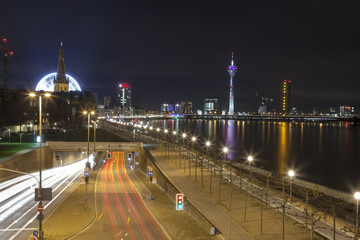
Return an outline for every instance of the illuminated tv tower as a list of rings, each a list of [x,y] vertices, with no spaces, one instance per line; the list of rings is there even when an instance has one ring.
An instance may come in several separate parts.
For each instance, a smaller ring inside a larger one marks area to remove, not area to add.
[[[237,67],[234,65],[234,61],[233,57],[234,53],[232,51],[232,56],[231,65],[228,66],[228,72],[230,76],[230,87],[229,104],[229,109],[228,113],[229,115],[233,115],[234,113],[234,99],[233,82],[233,78],[235,75],[237,71]]]

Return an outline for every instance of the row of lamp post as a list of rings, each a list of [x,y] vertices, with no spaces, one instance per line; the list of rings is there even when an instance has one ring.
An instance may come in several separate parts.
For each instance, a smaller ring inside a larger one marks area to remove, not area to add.
[[[358,237],[359,233],[359,208],[360,192],[355,192],[354,197],[356,200],[356,228],[355,233],[356,238]],[[289,200],[291,204],[292,202],[293,188],[293,180],[295,176],[295,171],[293,170],[289,170],[288,172],[288,176],[290,179],[289,184],[290,182],[290,187]],[[249,165],[249,173],[252,191],[252,195],[253,193],[253,186],[252,167],[252,163],[254,159],[252,156],[248,156],[247,160]],[[219,175],[220,173],[219,190],[219,202],[221,198],[221,181],[223,173],[222,168],[222,160],[221,158],[220,165],[220,170]],[[206,150],[208,155],[211,142],[206,140],[205,144]],[[225,157],[225,162],[227,159],[227,154],[229,150],[227,146],[222,149]],[[203,188],[203,162],[201,162],[201,173],[202,177],[201,184]],[[184,146],[186,140],[187,134],[183,132],[181,136],[184,142]],[[194,145],[196,141],[196,137],[192,137],[191,139],[193,148],[195,149]],[[189,159],[189,176],[191,176],[190,157]],[[177,136],[177,131],[172,131],[173,136]],[[168,131],[166,128],[163,132],[167,135]],[[155,129],[158,133],[161,131],[160,128]],[[211,191],[211,180],[210,182],[210,193]],[[153,130],[152,126],[148,129]],[[184,171],[185,169],[185,161],[184,163]],[[196,165],[195,167],[195,172],[196,170]],[[196,172],[195,174],[195,179],[196,177]]]

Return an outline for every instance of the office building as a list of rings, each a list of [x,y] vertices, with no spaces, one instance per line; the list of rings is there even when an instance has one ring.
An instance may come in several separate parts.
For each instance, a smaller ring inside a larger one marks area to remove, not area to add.
[[[180,104],[181,109],[181,113],[184,114],[191,114],[192,112],[192,102],[190,101],[182,101]]]
[[[126,107],[130,108],[132,106],[131,103],[131,87],[129,84],[125,83],[120,83],[122,84],[119,84],[117,91],[118,104],[122,107]]]
[[[204,114],[212,114],[210,113],[214,114],[218,113],[219,109],[218,99],[205,99],[204,102],[204,106],[203,108]]]
[[[104,106],[105,108],[109,108],[109,107],[111,103],[111,97],[109,96],[105,96],[104,99]]]
[[[355,116],[355,106],[351,106],[347,105],[349,106],[340,106],[339,116],[342,117],[351,117]]]
[[[291,81],[289,80],[284,80],[283,83],[282,90],[283,94],[282,101],[282,114],[285,115],[289,115],[290,113],[290,95]]]

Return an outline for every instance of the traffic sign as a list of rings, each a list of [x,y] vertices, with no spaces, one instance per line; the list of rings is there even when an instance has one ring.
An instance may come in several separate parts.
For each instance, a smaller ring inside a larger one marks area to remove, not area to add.
[[[83,176],[80,181],[80,184],[85,184],[85,178]]]
[[[89,171],[85,171],[84,174],[84,176],[88,177],[89,175]]]
[[[91,169],[89,167],[85,167],[84,171],[89,171]]]
[[[148,171],[153,171],[153,168],[150,166],[148,166]]]
[[[36,236],[38,235],[38,231],[34,230],[36,231],[33,231],[33,235]]]
[[[34,236],[34,240],[38,240],[38,237],[36,236]]]
[[[41,191],[41,195],[39,193],[39,189],[37,188],[35,188],[35,201],[41,201],[39,200],[46,201],[51,201],[52,199],[52,188],[42,188]],[[41,196],[41,199],[40,198],[39,196]]]
[[[149,176],[153,176],[153,171],[149,171],[148,174]]]
[[[157,183],[157,181],[155,177],[152,179],[152,183],[155,184]]]
[[[42,205],[38,205],[38,208],[37,208],[39,212],[42,212],[44,210],[44,206]]]

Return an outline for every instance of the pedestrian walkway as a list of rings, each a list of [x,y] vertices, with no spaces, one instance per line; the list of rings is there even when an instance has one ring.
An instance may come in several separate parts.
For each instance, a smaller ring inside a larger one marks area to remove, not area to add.
[[[157,161],[157,165],[161,170],[177,189],[181,191],[185,195],[187,200],[200,212],[228,239],[231,239],[231,236],[241,236],[241,239],[248,240],[254,239],[240,226],[235,221],[231,219],[231,234],[230,231],[229,215],[225,213],[213,202],[206,197],[203,193],[188,180],[175,169],[166,161],[164,156],[158,151],[152,150],[154,151],[150,151],[153,156]]]
[[[201,168],[191,165],[190,178],[189,173],[188,159],[173,152],[165,156],[164,153],[156,150],[150,150],[151,153],[155,159],[157,165],[166,176],[180,191],[184,193],[188,201],[193,205],[228,239],[231,233],[231,239],[264,239],[268,240],[289,239],[293,240],[304,239],[311,239],[311,232],[295,222],[291,218],[285,217],[283,226],[283,215],[272,208],[267,208],[255,197],[251,197],[250,194],[246,194],[238,188],[233,187],[229,184],[221,183],[220,202],[219,199],[219,178],[206,169],[203,172],[203,187],[201,187]],[[313,236],[313,239],[323,239],[318,236]],[[231,230],[229,222],[230,214],[231,212]],[[197,178],[195,182],[195,168]]]

